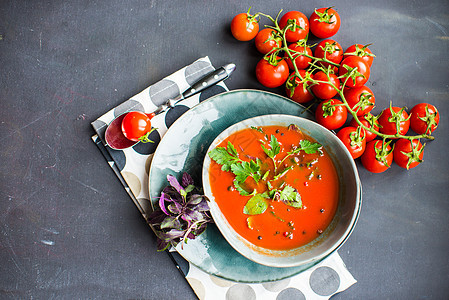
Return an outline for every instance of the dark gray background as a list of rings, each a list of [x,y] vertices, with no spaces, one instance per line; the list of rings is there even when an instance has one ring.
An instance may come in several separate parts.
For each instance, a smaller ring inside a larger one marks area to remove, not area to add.
[[[354,43],[373,43],[371,48],[376,55],[369,83],[376,96],[378,112],[392,101],[395,105],[411,107],[418,102],[429,102],[437,106],[442,116],[441,123],[435,134],[436,140],[427,144],[423,164],[408,172],[395,166],[381,174],[370,174],[358,163],[363,189],[363,207],[356,229],[339,253],[358,282],[334,299],[447,299],[449,292],[449,177],[447,153],[448,140],[449,10],[448,1],[300,1],[144,1],[134,0],[44,1],[2,0],[0,4],[0,147],[1,153],[0,182],[0,298],[100,298],[194,299],[195,295],[165,253],[156,253],[155,237],[90,138],[93,132],[90,122],[146,87],[202,56],[208,55],[216,67],[233,61],[238,69],[226,83],[231,89],[246,88],[265,89],[255,80],[254,69],[260,57],[252,42],[242,43],[233,39],[228,28],[232,17],[253,5],[253,10],[275,15],[279,9],[303,11],[309,17],[314,8],[335,5],[343,20],[340,32],[334,37],[345,48]]]

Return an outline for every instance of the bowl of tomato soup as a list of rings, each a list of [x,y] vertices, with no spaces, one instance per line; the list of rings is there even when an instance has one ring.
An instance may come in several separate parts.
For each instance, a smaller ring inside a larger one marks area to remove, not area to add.
[[[338,249],[349,236],[354,227],[360,211],[361,201],[361,186],[355,163],[346,148],[333,133],[313,121],[299,117],[281,114],[260,116],[248,119],[231,126],[218,135],[209,147],[203,164],[202,177],[204,192],[210,200],[210,211],[216,225],[224,237],[235,250],[252,261],[268,266],[277,267],[291,267],[311,263],[322,259]]]

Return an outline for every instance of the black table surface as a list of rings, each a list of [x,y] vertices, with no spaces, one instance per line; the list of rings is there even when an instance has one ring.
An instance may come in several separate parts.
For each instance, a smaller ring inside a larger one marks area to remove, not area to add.
[[[247,11],[248,7],[275,16],[279,10],[299,10],[310,16],[314,8],[335,5],[342,18],[341,30],[334,37],[345,48],[355,43],[368,44],[376,55],[368,84],[376,95],[376,113],[390,104],[411,108],[415,103],[428,102],[437,106],[442,117],[434,139],[426,144],[423,164],[409,171],[394,165],[383,174],[371,174],[357,161],[363,188],[363,206],[356,230],[338,252],[358,282],[333,299],[446,299],[449,295],[449,162],[448,158],[449,72],[449,5],[448,1],[382,0],[378,1],[354,0],[333,2],[315,1],[171,1],[113,0],[47,1],[3,0],[0,4],[0,139],[1,143],[0,192],[0,298],[102,298],[195,299],[196,295],[165,253],[156,253],[156,238],[90,138],[93,133],[90,123],[105,112],[157,81],[199,58],[207,55],[216,67],[233,61],[238,68],[226,83],[230,89],[250,88],[273,91],[284,95],[283,89],[266,89],[255,78],[255,66],[260,57],[252,42],[238,42],[230,35],[230,21],[235,14]]]

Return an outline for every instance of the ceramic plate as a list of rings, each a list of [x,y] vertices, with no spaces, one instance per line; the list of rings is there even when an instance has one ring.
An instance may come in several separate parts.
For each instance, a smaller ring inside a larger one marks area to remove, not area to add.
[[[284,97],[268,92],[253,90],[236,90],[217,95],[202,102],[189,110],[178,119],[168,130],[158,146],[153,158],[149,175],[149,191],[151,202],[157,206],[157,198],[162,190],[167,184],[166,177],[169,173],[180,179],[183,172],[191,174],[197,186],[201,186],[201,177],[203,160],[207,150],[214,139],[226,128],[240,121],[253,117],[270,114],[283,114],[299,116],[309,119],[313,119],[313,115],[302,106]],[[279,280],[290,277],[303,271],[320,262],[322,259],[299,267],[277,268],[260,265],[244,257],[231,247],[218,230],[215,225],[209,224],[207,230],[194,240],[190,240],[182,248],[179,244],[176,249],[186,260],[207,273],[226,279],[238,282],[256,283]]]

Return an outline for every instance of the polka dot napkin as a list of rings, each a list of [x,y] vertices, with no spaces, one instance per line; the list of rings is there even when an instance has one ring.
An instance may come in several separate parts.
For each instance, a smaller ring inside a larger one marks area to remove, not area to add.
[[[107,146],[104,137],[106,127],[115,117],[130,111],[152,112],[160,105],[180,94],[199,79],[214,69],[208,57],[203,57],[152,85],[92,122],[93,127],[96,133],[92,138],[121,182],[131,198],[145,219],[151,211],[148,188],[148,177],[149,169],[153,155],[157,146],[167,129],[175,120],[191,107],[214,95],[227,91],[226,85],[222,82],[210,88],[183,101],[174,107],[152,119],[152,125],[158,130],[151,133],[149,138],[156,143],[138,144],[131,148],[123,150],[114,150]],[[253,300],[260,299],[327,299],[334,294],[342,291],[353,285],[356,281],[346,268],[338,253],[336,252],[314,267],[290,278],[279,281],[256,284],[246,284],[229,281],[208,274],[192,265],[181,257],[176,251],[168,252],[176,266],[186,278],[199,299]]]

